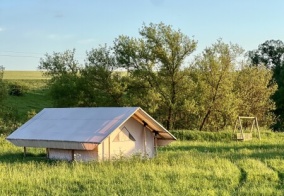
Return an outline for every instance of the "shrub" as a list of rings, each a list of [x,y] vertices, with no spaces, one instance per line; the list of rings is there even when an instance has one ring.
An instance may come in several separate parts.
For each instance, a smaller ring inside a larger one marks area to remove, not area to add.
[[[27,89],[25,86],[15,83],[16,84],[9,84],[9,88],[8,92],[9,90],[9,95],[14,96],[23,96]]]

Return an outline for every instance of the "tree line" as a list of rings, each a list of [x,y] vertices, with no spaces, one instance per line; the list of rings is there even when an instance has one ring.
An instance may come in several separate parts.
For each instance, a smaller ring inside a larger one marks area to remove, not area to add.
[[[278,63],[283,63],[275,60],[278,56],[269,61],[271,54],[261,53],[266,47],[260,46],[256,51],[250,51],[246,57],[242,48],[236,44],[225,43],[220,39],[205,49],[201,54],[191,57],[199,42],[177,30],[173,30],[172,26],[161,23],[157,24],[151,24],[143,25],[139,32],[140,37],[136,38],[122,35],[115,39],[112,46],[105,45],[94,48],[86,53],[85,65],[80,65],[75,58],[75,49],[60,53],[46,54],[44,58],[40,59],[39,69],[43,70],[45,74],[51,77],[50,84],[50,91],[56,107],[76,107],[119,106],[140,106],[160,122],[168,129],[194,129],[212,131],[217,131],[233,126],[238,115],[258,117],[261,126],[278,128],[281,117],[281,104],[277,102],[281,80],[277,74]],[[264,43],[270,46],[277,41],[272,41]],[[284,48],[281,41],[280,46]]]
[[[143,25],[139,32],[140,36],[136,38],[123,35],[117,37],[111,46],[104,45],[92,49],[86,53],[85,65],[81,65],[75,58],[75,49],[65,51],[61,53],[46,54],[40,61],[38,68],[51,78],[49,82],[49,89],[55,107],[139,106],[148,112],[168,129],[190,129],[210,131],[216,131],[232,127],[238,116],[257,116],[261,126],[270,127],[278,131],[282,131],[284,126],[283,101],[283,63],[284,43],[279,40],[269,40],[262,44],[255,50],[244,53],[243,49],[236,44],[226,43],[219,39],[196,56],[192,54],[196,49],[198,42],[178,30],[173,29],[171,25],[160,24],[151,24]],[[7,96],[2,78],[5,67],[1,66],[0,73],[0,102]]]

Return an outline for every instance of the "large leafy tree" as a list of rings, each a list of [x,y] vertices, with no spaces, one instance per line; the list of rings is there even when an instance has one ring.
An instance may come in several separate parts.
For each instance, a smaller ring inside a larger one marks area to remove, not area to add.
[[[119,72],[114,72],[117,67],[117,62],[112,50],[106,46],[101,46],[87,53],[86,67],[81,71],[83,96],[84,105],[93,106],[122,106],[124,101],[123,99],[125,90],[127,86],[127,80],[124,79],[124,75]]]
[[[258,46],[258,49],[247,52],[252,64],[256,66],[264,65],[265,66],[268,68],[276,69],[280,67],[282,67],[284,50],[284,43],[280,40],[268,40]]]
[[[234,71],[235,65],[236,60],[242,52],[242,50],[239,46],[231,44],[226,44],[220,40],[219,40],[210,47],[206,48],[202,54],[196,58],[195,65],[194,77],[197,85],[196,92],[197,93],[195,98],[197,107],[199,111],[198,113],[200,121],[199,130],[218,130],[230,125],[236,116],[236,110],[237,104],[233,92]]]
[[[258,119],[260,126],[268,126],[272,124],[274,117],[272,112],[275,108],[275,103],[271,99],[271,95],[273,95],[277,89],[277,85],[271,82],[272,76],[272,70],[268,69],[263,66],[256,67],[244,66],[242,69],[236,72],[236,79],[234,83],[234,92],[238,101],[239,101],[238,108],[238,114],[244,116],[254,116],[258,117]]]
[[[145,98],[150,89],[158,95],[155,99],[160,99],[160,104],[156,112],[158,112],[160,117],[164,116],[161,120],[165,122],[167,128],[169,129],[173,128],[174,121],[174,117],[177,111],[177,108],[181,100],[179,100],[184,92],[185,85],[184,80],[185,76],[182,71],[185,60],[196,48],[197,42],[180,32],[180,30],[176,31],[172,27],[162,23],[158,24],[152,24],[152,23],[147,26],[143,25],[140,31],[141,38],[138,39],[130,38],[126,36],[120,36],[115,42],[115,49],[117,56],[118,62],[130,72],[131,76],[141,81],[142,84],[138,84],[146,93],[144,94]],[[163,111],[158,111],[160,109]]]
[[[260,45],[259,45],[258,49],[251,51],[248,52],[248,55],[251,61],[252,66],[259,66],[263,65],[272,70],[273,74],[273,81],[277,82],[278,88],[272,97],[272,98],[275,102],[276,106],[276,110],[275,108],[274,113],[276,115],[277,121],[276,119],[276,124],[273,126],[274,130],[279,130],[283,131],[284,129],[284,43],[280,40],[267,40],[267,41]]]
[[[56,52],[55,51],[52,55],[48,54],[45,54],[45,57],[40,59],[40,63],[38,67],[40,70],[44,71],[44,74],[52,78],[52,79],[56,79],[56,77],[59,77],[65,74],[68,74],[77,75],[80,69],[79,63],[78,62],[75,58],[75,49],[71,50],[67,50],[62,53]]]

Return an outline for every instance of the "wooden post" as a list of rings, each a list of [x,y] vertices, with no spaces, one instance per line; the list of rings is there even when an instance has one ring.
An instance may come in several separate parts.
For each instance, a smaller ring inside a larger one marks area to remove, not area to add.
[[[252,133],[254,126],[254,125],[256,121],[256,119],[253,119],[253,120],[250,132]]]
[[[108,157],[110,161],[110,135],[108,138],[108,147],[109,151],[108,152]]]
[[[24,145],[24,157],[26,157],[26,147]]]
[[[46,148],[46,158],[49,158],[49,150],[50,149]]]
[[[146,122],[142,122],[144,123],[143,128],[143,151],[145,157],[146,155],[146,129],[147,123]]]
[[[244,140],[245,139],[244,136],[242,125],[240,116],[239,118],[240,127],[241,131],[242,139]]]
[[[258,136],[259,140],[261,139],[260,134],[260,130],[259,129],[257,117],[255,119],[256,123],[256,127],[258,132]]]
[[[238,121],[238,120],[237,118],[233,132],[234,134],[236,132]]]
[[[104,161],[104,140],[102,143],[102,161]]]
[[[71,150],[71,160],[74,161],[74,150]]]
[[[156,157],[158,153],[157,144],[157,138],[158,132],[156,131],[154,131],[154,147],[155,153],[154,151],[155,155]]]

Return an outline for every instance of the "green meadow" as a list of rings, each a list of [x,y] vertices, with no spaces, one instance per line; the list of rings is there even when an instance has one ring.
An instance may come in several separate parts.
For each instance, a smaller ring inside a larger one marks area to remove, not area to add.
[[[0,138],[0,195],[122,195],[198,195],[270,195],[284,195],[284,133],[275,133],[265,129],[261,131],[261,141],[254,137],[252,141],[240,142],[231,140],[231,132],[203,132],[184,130],[171,131],[180,139],[168,146],[159,148],[158,156],[152,159],[143,159],[137,156],[127,159],[123,158],[104,162],[71,162],[46,160],[45,155],[45,149],[28,148],[28,157],[23,157],[23,149],[15,146],[5,140],[6,135],[2,134]],[[52,102],[48,95],[47,80],[39,77],[36,73],[24,72],[30,74],[28,79],[20,73],[8,73],[4,76],[6,83],[16,83],[25,88],[24,96],[9,96],[3,104],[15,107],[21,116],[26,116],[29,111],[38,111],[45,107],[52,107]]]
[[[143,159],[135,157],[104,162],[90,162],[86,163],[78,162],[55,161],[47,160],[43,149],[28,149],[29,155],[23,158],[23,149],[12,145],[2,136],[0,142],[1,149],[0,156],[0,195],[7,195],[284,195],[284,135],[280,133],[271,133],[260,141],[256,139],[245,142],[229,141],[225,142],[197,141],[177,141],[168,146],[159,149],[158,156],[152,159]]]
[[[24,95],[20,96],[9,96],[4,100],[3,104],[8,107],[14,109],[20,119],[24,120],[29,113],[39,112],[42,109],[46,107],[52,107],[52,102],[48,94],[48,87],[47,89],[48,78],[44,77],[40,71],[5,71],[3,76],[3,80],[7,83],[7,86],[14,85],[19,86]]]

